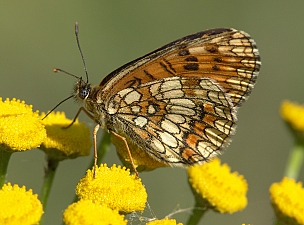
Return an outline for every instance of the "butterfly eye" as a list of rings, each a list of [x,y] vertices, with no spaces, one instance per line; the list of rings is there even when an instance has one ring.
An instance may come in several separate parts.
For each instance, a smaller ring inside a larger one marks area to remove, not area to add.
[[[84,99],[89,95],[90,91],[91,88],[88,86],[81,88],[79,93],[79,97],[82,99]]]

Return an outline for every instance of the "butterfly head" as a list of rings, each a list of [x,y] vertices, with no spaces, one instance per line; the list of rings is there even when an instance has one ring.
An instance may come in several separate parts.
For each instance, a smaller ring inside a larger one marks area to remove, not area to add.
[[[87,99],[90,94],[91,90],[91,86],[90,84],[86,82],[80,77],[78,80],[78,81],[74,86],[74,96],[77,100],[82,101],[86,99]]]

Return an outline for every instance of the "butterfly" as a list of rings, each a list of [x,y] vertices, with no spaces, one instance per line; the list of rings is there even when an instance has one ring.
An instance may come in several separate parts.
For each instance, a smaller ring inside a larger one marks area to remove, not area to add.
[[[96,141],[97,130],[101,127],[111,134],[123,140],[127,148],[134,171],[138,175],[137,171],[133,163],[129,147],[130,143],[137,146],[155,159],[171,166],[186,166],[205,162],[219,154],[231,141],[231,136],[235,133],[237,117],[237,110],[250,94],[256,82],[261,65],[260,56],[255,41],[245,32],[230,28],[220,28],[207,30],[184,37],[170,43],[128,63],[113,71],[102,80],[99,85],[91,86],[88,80],[88,76],[78,37],[78,24],[76,23],[75,30],[76,38],[85,68],[86,80],[75,76],[78,80],[74,87],[74,94],[67,99],[73,97],[85,105],[79,109],[75,119],[82,110],[97,123],[93,133],[95,165],[97,160]],[[55,68],[55,72],[67,72]]]

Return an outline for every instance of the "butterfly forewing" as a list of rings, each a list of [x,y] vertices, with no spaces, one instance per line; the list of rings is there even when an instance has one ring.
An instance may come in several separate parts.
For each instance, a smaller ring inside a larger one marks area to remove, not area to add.
[[[109,99],[110,96],[125,88],[139,85],[151,81],[173,76],[196,77],[206,77],[218,83],[230,97],[234,105],[237,106],[243,102],[251,91],[255,83],[261,63],[258,51],[254,41],[249,35],[242,31],[238,31],[231,28],[222,28],[205,31],[185,37],[162,47],[155,51],[129,63],[114,71],[105,78],[100,84],[101,88],[100,95],[104,99]]]

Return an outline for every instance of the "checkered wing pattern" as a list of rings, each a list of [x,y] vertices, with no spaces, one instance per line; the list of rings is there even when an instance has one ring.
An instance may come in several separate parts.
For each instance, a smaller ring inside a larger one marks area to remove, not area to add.
[[[146,83],[135,87],[131,87],[123,90],[114,95],[109,102],[108,111],[116,121],[113,122],[116,124],[122,124],[122,130],[137,144],[146,150],[150,155],[163,162],[173,165],[186,165],[204,161],[215,156],[221,148],[230,142],[230,137],[235,129],[235,110],[231,101],[219,85],[215,84],[212,80],[204,78],[169,77]]]

